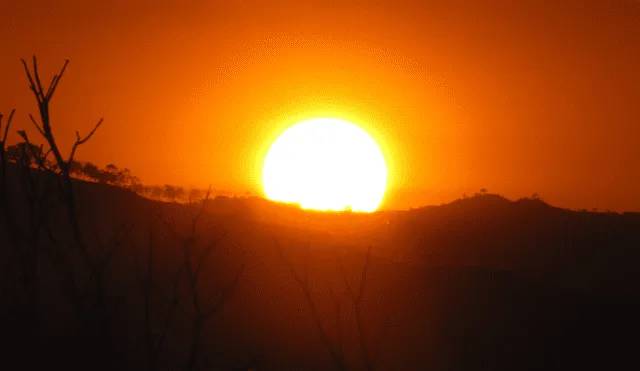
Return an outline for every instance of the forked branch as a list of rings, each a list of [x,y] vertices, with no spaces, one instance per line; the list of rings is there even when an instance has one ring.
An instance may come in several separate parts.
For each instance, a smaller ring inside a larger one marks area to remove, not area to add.
[[[51,127],[49,112],[49,104],[68,65],[69,60],[66,60],[60,72],[54,76],[50,84],[45,91],[40,79],[37,60],[35,56],[33,56],[32,72],[26,61],[22,58],[22,63],[24,67],[31,89],[37,100],[41,121],[40,125],[32,115],[29,116],[32,122],[39,132],[47,141],[55,157],[59,167],[63,171],[63,175],[68,176],[69,170],[69,165],[74,157],[77,147],[88,141],[102,123],[102,117],[86,137],[82,138],[77,130],[76,133],[76,141],[73,146],[68,160],[65,161],[55,141]]]
[[[8,134],[14,114],[15,114],[15,109],[13,109],[10,114],[8,118],[7,123],[5,127],[2,139],[0,142],[0,146],[1,144],[3,149],[6,144],[6,139],[8,136]],[[2,121],[4,116],[0,112],[0,131],[2,128]]]
[[[340,258],[337,254],[335,256],[341,277],[348,294],[354,304],[356,324],[362,357],[365,369],[369,370],[373,370],[379,353],[379,344],[380,338],[378,338],[378,343],[374,354],[372,355],[366,344],[366,336],[364,328],[364,321],[362,313],[362,301],[364,294],[364,290],[371,259],[371,246],[369,246],[366,253],[363,268],[361,274],[359,285],[357,289],[350,284],[347,276],[345,268]]]
[[[302,276],[297,273],[292,263],[285,256],[276,239],[275,244],[275,249],[280,259],[288,269],[297,284],[304,294],[319,335],[333,362],[336,369],[341,370],[345,370],[345,362],[342,353],[341,345],[336,349],[333,344],[323,326],[320,314],[317,308],[308,283],[308,255],[305,256],[305,269]],[[336,311],[337,315],[339,315],[339,311]],[[308,254],[308,247],[306,253]]]
[[[68,207],[68,215],[73,231],[75,239],[81,250],[85,250],[86,247],[81,235],[77,217],[75,200],[73,191],[73,187],[70,176],[70,167],[77,149],[81,145],[88,141],[102,123],[103,119],[98,122],[85,138],[81,138],[78,132],[75,133],[77,138],[72,148],[68,161],[65,161],[55,140],[51,125],[49,111],[49,104],[70,61],[66,60],[60,72],[54,76],[49,86],[45,89],[41,82],[38,67],[37,59],[33,55],[32,62],[32,67],[31,71],[25,59],[21,59],[29,82],[29,86],[37,101],[40,115],[40,125],[31,114],[30,118],[40,134],[45,138],[54,157],[58,168],[62,174],[63,195]]]
[[[82,139],[78,131],[76,131],[76,135],[77,139],[72,148],[67,164],[71,164],[74,159],[74,156],[77,148],[81,145],[87,142],[93,135],[103,122],[104,120],[102,117],[86,137]]]

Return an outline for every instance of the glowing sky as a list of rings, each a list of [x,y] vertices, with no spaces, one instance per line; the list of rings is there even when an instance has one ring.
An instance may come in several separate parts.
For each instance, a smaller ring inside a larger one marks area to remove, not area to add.
[[[61,144],[69,149],[76,128],[85,133],[103,115],[106,121],[92,141],[80,150],[77,157],[103,165],[110,163],[129,168],[147,184],[173,183],[188,186],[205,186],[260,193],[260,167],[270,143],[289,126],[308,118],[330,116],[354,122],[368,131],[381,146],[389,167],[389,189],[382,208],[400,208],[441,203],[483,188],[514,198],[536,193],[551,204],[576,208],[640,210],[640,3],[636,1],[510,1],[376,2],[303,2],[205,1],[5,1],[0,6],[0,113],[18,109],[14,125],[36,135],[26,115],[36,111],[19,59],[38,54],[46,81],[68,58],[72,61],[53,102],[53,123]]]

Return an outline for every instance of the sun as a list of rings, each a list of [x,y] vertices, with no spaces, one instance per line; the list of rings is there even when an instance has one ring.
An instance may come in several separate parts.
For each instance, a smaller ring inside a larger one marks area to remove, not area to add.
[[[328,210],[336,211],[349,209],[353,211],[372,212],[378,208],[383,198],[387,182],[387,169],[382,152],[372,137],[360,127],[343,120],[331,118],[316,118],[299,123],[287,129],[271,146],[264,161],[262,177],[265,194],[270,200],[298,203],[305,209]]]

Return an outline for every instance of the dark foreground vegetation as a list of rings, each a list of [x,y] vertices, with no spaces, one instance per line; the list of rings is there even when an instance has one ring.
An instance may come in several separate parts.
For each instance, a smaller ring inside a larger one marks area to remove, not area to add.
[[[445,205],[412,210],[367,214],[310,212],[256,198],[215,198],[189,203],[160,202],[141,197],[134,189],[72,177],[75,151],[93,136],[100,123],[85,137],[79,135],[68,157],[55,143],[48,107],[64,69],[49,87],[41,85],[35,63],[25,65],[41,117],[32,119],[46,145],[34,146],[24,131],[19,133],[22,142],[7,152],[6,141],[12,119],[2,121],[0,209],[0,365],[4,369],[161,370],[364,369],[501,370],[638,369],[637,348],[640,329],[640,214],[579,212],[555,208],[536,198],[511,201],[486,192]]]

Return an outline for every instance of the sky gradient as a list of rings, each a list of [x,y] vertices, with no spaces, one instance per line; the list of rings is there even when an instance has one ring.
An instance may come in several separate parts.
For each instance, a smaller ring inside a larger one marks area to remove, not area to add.
[[[0,9],[0,113],[16,108],[15,129],[23,128],[36,137],[27,113],[38,113],[19,59],[38,55],[43,76],[47,82],[68,58],[71,62],[52,103],[52,124],[59,142],[68,153],[77,129],[86,134],[102,116],[106,120],[92,140],[78,151],[78,159],[130,168],[146,184],[179,184],[261,194],[260,168],[269,145],[291,124],[313,117],[334,117],[348,120],[366,129],[381,146],[389,166],[389,189],[381,208],[406,208],[446,202],[483,188],[514,198],[537,194],[556,206],[640,211],[640,2],[603,0],[572,1],[320,2],[300,2],[200,1],[69,1],[3,0]]]

